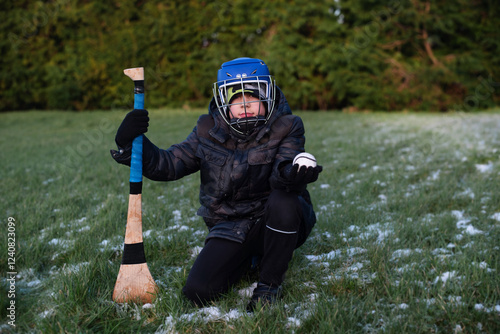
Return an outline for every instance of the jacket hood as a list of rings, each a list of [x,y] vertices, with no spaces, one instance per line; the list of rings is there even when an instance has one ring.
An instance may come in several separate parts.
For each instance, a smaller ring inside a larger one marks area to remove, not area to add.
[[[273,112],[269,120],[262,128],[258,129],[255,139],[259,141],[270,129],[275,120],[284,115],[292,114],[291,109],[283,93],[280,88],[276,86],[276,91],[277,95],[276,104]],[[212,99],[209,105],[209,114],[214,118],[215,125],[209,132],[213,137],[222,143],[226,141],[231,135],[231,129],[221,116],[218,108],[215,102],[215,98]],[[253,138],[255,134],[247,136],[249,138]]]

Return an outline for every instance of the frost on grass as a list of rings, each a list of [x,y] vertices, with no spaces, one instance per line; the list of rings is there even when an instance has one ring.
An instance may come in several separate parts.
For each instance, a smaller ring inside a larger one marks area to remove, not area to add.
[[[74,240],[70,240],[57,238],[54,238],[47,242],[49,243],[46,244],[56,246],[60,248],[67,249],[73,245],[75,241]]]
[[[110,301],[111,304],[114,305],[117,314],[121,317],[129,317],[135,320],[139,322],[144,315],[143,313],[155,308],[154,304],[150,304],[148,303],[143,305],[139,305],[134,303],[117,303]]]
[[[341,208],[343,204],[339,204],[334,201],[330,201],[328,204],[319,206],[319,209],[317,213],[315,214],[320,215],[323,213],[333,214],[335,208]]]
[[[500,316],[500,305],[496,305],[491,307],[487,307],[480,303],[476,304],[475,303],[474,309],[477,311],[479,311],[487,313],[498,313]]]
[[[398,208],[398,199],[409,204],[409,212],[414,212],[413,197],[420,199],[450,181],[450,175],[455,175],[467,164],[467,175],[474,174],[474,181],[482,179],[494,185],[497,179],[500,116],[496,115],[467,117],[467,123],[456,117],[414,117],[408,115],[398,121],[381,122],[373,134],[369,126],[359,135],[378,146],[358,163],[350,145],[348,153],[340,146],[335,152],[335,178],[325,179],[312,187],[317,191],[317,200],[323,194],[336,193],[335,201],[327,197],[317,201],[318,225],[314,231],[321,241],[321,251],[306,256],[311,274],[298,288],[308,292],[293,296],[298,302],[286,305],[286,317],[283,321],[289,332],[302,331],[301,327],[329,297],[320,292],[323,282],[348,278],[368,281],[374,275],[371,261],[383,261],[388,272],[389,284],[405,286],[413,278],[423,292],[409,300],[381,301],[377,308],[386,307],[389,313],[374,319],[372,323],[360,320],[359,328],[369,332],[391,331],[391,322],[407,320],[399,317],[410,313],[415,305],[426,308],[457,307],[467,306],[472,318],[474,313],[486,313],[500,317],[500,306],[496,299],[470,296],[448,295],[452,290],[455,295],[469,288],[468,276],[493,277],[490,281],[481,282],[477,296],[486,296],[484,285],[496,281],[499,247],[494,247],[500,220],[496,192],[481,193],[484,185],[472,183],[466,178],[448,195],[458,203],[450,224],[440,224],[443,217],[449,221],[451,208],[435,206],[432,214],[421,213],[420,217],[405,217],[405,211]],[[59,260],[65,252],[73,252],[70,258],[79,257],[74,247],[79,237],[101,229],[94,216],[104,209],[104,203],[88,211],[89,217],[78,216],[69,221],[58,221],[52,225],[46,226],[29,240],[47,245],[46,259]],[[163,229],[144,231],[144,237],[164,242],[171,240],[189,244],[184,248],[194,255],[198,253],[206,230],[193,224],[199,217],[186,215],[185,204],[170,208],[170,219]],[[186,323],[191,330],[208,331],[202,325],[207,322],[234,322],[238,317],[247,316],[237,309],[224,310],[215,304],[210,307],[194,310],[190,313],[164,315],[158,333],[174,333]],[[62,265],[60,261],[47,265],[52,267],[46,276],[29,268],[18,277],[19,287],[39,291],[50,288],[50,280],[56,280],[58,275],[72,275],[88,265],[89,258],[75,258],[75,262]],[[114,237],[104,234],[93,241],[96,251],[123,251],[123,232]],[[467,328],[451,322],[451,330],[492,332],[486,319]],[[240,307],[247,302],[256,284],[239,290],[236,304]],[[154,305],[150,304],[124,315],[143,320],[145,312],[155,312]],[[40,310],[39,317],[61,316],[55,304]],[[405,241],[409,225],[415,231],[418,223],[424,227],[416,240]],[[165,269],[165,275],[187,269],[184,262]],[[384,220],[389,208],[401,211],[391,212],[399,221]],[[182,197],[189,189],[181,185],[173,191]],[[420,127],[432,136],[424,138],[417,134]],[[52,188],[58,179],[46,179],[45,185]],[[475,208],[466,203],[479,204],[481,212],[473,213]],[[382,250],[383,260],[371,253],[376,250]],[[50,210],[57,217],[64,208]],[[331,221],[344,225],[340,227],[328,225]],[[125,203],[126,199],[122,194],[115,197]],[[163,194],[157,200],[167,203]],[[347,168],[353,161],[358,165],[353,168]],[[350,216],[351,212],[356,210],[360,213]],[[175,289],[165,283],[165,289]],[[363,146],[365,139],[356,142]]]
[[[458,222],[456,223],[456,227],[461,230],[466,234],[471,235],[483,234],[484,232],[476,228],[470,223],[472,219],[468,219],[464,218],[464,214],[463,211],[453,210],[452,213],[453,216],[458,219]]]
[[[121,236],[114,236],[111,240],[107,239],[102,240],[98,245],[100,247],[98,248],[100,252],[110,251],[114,252],[121,253],[123,249],[124,235],[119,235]]]
[[[489,266],[487,262],[483,261],[479,263],[478,263],[474,261],[472,263],[473,268],[474,267],[478,267],[480,269],[484,270],[489,273],[495,272],[496,270],[497,269],[493,269],[489,268]]]
[[[493,164],[490,162],[487,163],[489,164],[476,164],[475,166],[478,172],[483,173],[488,173],[492,171],[493,169]]]
[[[198,246],[194,246],[196,247],[192,248],[190,252],[191,252],[191,257],[194,258],[198,256],[203,248],[204,247]]]
[[[493,214],[490,218],[499,222],[500,222],[500,212],[497,212]]]
[[[247,288],[241,289],[238,291],[238,295],[244,298],[250,298],[252,295],[254,290],[257,286],[257,282],[255,282]]]
[[[328,253],[317,255],[306,255],[306,258],[311,261],[315,262],[319,262],[329,260],[333,260],[342,257],[343,254],[347,256],[352,256],[364,253],[366,252],[366,249],[358,247],[352,247],[354,248],[350,248],[342,250],[334,250]]]
[[[391,261],[394,261],[398,259],[408,257],[413,254],[416,253],[422,253],[422,250],[417,248],[418,249],[400,249],[393,252],[391,259]]]
[[[436,278],[433,283],[436,284],[440,283],[441,282],[444,287],[448,281],[459,280],[463,277],[461,277],[457,276],[457,271],[453,271],[449,272],[446,272]]]
[[[162,325],[158,327],[155,333],[160,334],[167,334],[178,333],[175,329],[177,325],[181,325],[185,323],[195,324],[200,323],[223,322],[231,324],[243,317],[251,317],[254,316],[238,309],[232,309],[225,311],[216,306],[208,306],[189,313],[181,314],[176,316],[170,315],[166,317]],[[295,303],[285,304],[284,307],[288,315],[285,321],[285,327],[293,332],[301,326],[303,322],[313,315],[316,311],[317,303],[316,305],[317,294],[310,294],[304,298],[304,301]],[[237,292],[241,299],[239,304],[246,303],[251,296],[254,289],[257,285],[256,282],[246,288],[241,289]]]
[[[197,309],[193,312],[181,314],[174,316],[169,314],[165,319],[163,324],[158,327],[155,333],[162,334],[169,334],[178,333],[175,329],[178,324],[182,325],[184,323],[200,323],[225,322],[229,324],[243,317],[249,316],[246,312],[238,309],[232,309],[225,311],[219,307],[215,306],[209,306]],[[256,282],[245,288],[241,289],[237,292],[240,297],[238,304],[246,304],[251,296],[257,284]]]
[[[363,269],[367,265],[369,265],[369,261],[358,258],[358,256],[361,256],[366,253],[366,249],[357,247],[335,250],[328,253],[317,255],[306,255],[306,258],[310,261],[312,265],[318,265],[324,267],[322,281],[324,284],[328,284],[328,282],[340,280],[345,278],[359,280],[364,283],[369,283],[376,277],[376,273],[370,273]],[[333,270],[330,269],[330,262],[335,260],[344,262],[341,264],[337,264]]]
[[[468,188],[463,191],[459,193],[458,193],[453,197],[456,198],[467,198],[474,199],[475,197],[475,195],[471,188]]]
[[[187,322],[192,323],[200,323],[219,322],[221,321],[229,323],[242,317],[246,315],[239,310],[233,309],[227,312],[222,311],[219,307],[213,306],[205,307],[191,313],[183,314],[175,318],[171,316],[166,317],[164,323],[158,327],[155,333],[160,334],[169,334],[176,333],[175,328],[176,324],[180,322],[181,323]]]
[[[286,328],[290,330],[294,334],[295,329],[299,329],[303,323],[305,321],[311,317],[315,313],[318,306],[316,302],[317,294],[310,294],[301,302],[289,304],[285,305],[285,309],[289,315],[286,320]]]
[[[18,288],[25,289],[32,289],[37,288],[41,286],[43,282],[40,279],[33,268],[29,268],[21,271],[16,275],[16,285]]]
[[[80,270],[86,267],[90,264],[90,263],[86,261],[81,263],[73,264],[64,264],[61,268],[53,267],[51,269],[49,273],[51,276],[63,274],[65,275],[74,274],[78,273]]]
[[[372,224],[365,227],[365,232],[359,234],[359,238],[363,240],[367,240],[375,237],[375,243],[380,244],[384,243],[386,239],[394,233],[393,228],[391,223],[379,224],[381,223],[375,223],[377,224]]]

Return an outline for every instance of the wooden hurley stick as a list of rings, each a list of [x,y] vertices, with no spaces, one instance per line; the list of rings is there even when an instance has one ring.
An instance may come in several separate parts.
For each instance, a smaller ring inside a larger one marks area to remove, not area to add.
[[[142,188],[142,157],[143,135],[140,135],[133,140],[130,178],[130,190],[128,212],[123,255],[122,261],[115,285],[112,299],[119,303],[131,302],[144,303],[151,303],[156,297],[158,288],[149,270],[145,257],[142,233],[142,202],[141,198]],[[134,93],[134,109],[144,109],[144,67],[125,69],[124,73],[134,81],[135,88]]]

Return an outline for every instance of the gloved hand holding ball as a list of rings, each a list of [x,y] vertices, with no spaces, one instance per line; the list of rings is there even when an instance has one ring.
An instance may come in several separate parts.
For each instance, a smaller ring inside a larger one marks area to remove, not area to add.
[[[309,153],[304,152],[297,155],[296,155],[293,161],[293,165],[298,164],[299,168],[303,166],[308,167],[316,167],[317,165],[316,159],[313,155]]]
[[[302,187],[317,180],[319,174],[323,170],[322,166],[317,165],[316,159],[313,155],[309,153],[304,152],[296,155],[292,163],[285,167],[283,171],[283,175],[286,180],[292,185],[298,189],[302,189]]]

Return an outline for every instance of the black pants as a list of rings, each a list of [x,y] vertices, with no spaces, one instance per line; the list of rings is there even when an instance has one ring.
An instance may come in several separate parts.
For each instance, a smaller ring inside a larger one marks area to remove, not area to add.
[[[275,190],[271,194],[266,204],[266,211],[264,217],[255,224],[250,231],[245,242],[241,243],[219,238],[209,239],[198,256],[188,276],[183,292],[192,302],[203,303],[215,299],[221,294],[227,292],[230,286],[236,283],[250,269],[252,257],[261,256],[259,267],[259,281],[268,284],[277,286],[282,283],[294,250],[304,243],[315,222],[314,213],[310,204],[296,194]],[[314,219],[307,219],[303,217],[314,217]]]

